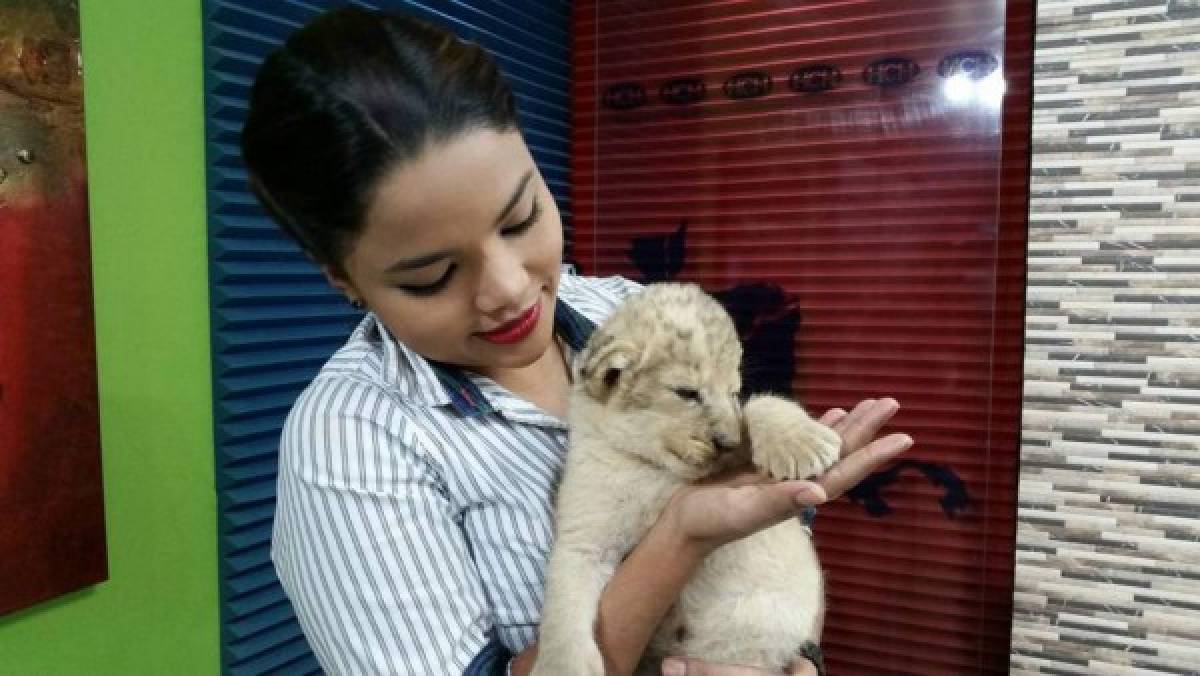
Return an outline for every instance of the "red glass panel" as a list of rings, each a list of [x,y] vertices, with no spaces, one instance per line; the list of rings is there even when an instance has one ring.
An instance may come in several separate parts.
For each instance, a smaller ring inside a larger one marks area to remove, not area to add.
[[[761,0],[702,2],[634,0],[578,0],[574,13],[573,256],[587,273],[696,281],[732,305],[750,347],[747,368],[761,387],[790,390],[816,412],[869,397],[895,396],[904,406],[893,427],[917,439],[907,462],[847,499],[822,509],[815,530],[830,589],[824,642],[832,673],[1007,673],[1019,422],[1032,28],[1032,3],[967,0],[784,2]]]

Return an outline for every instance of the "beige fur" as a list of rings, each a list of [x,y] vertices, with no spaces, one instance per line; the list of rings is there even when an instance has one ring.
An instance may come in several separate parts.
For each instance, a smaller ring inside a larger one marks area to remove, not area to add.
[[[679,487],[728,466],[749,462],[779,478],[803,478],[822,472],[836,460],[841,438],[790,401],[770,396],[755,397],[739,409],[741,347],[732,320],[716,301],[693,285],[653,284],[623,304],[595,333],[580,356],[570,402],[571,443],[557,499],[556,541],[549,563],[535,676],[602,676],[605,669],[592,631],[600,596],[618,564],[654,523],[670,497]],[[710,554],[689,582],[654,637],[637,673],[656,674],[661,656],[685,655],[718,662],[778,669],[791,662],[802,645],[814,636],[823,594],[820,569],[807,532],[795,518],[722,547]],[[701,402],[693,401],[688,389],[698,393]]]

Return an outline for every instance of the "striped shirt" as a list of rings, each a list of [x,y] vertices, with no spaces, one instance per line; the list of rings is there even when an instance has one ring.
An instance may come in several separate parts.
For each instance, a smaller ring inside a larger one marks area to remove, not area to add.
[[[393,339],[374,316],[369,313],[297,400],[285,424],[281,440],[272,559],[314,653],[327,672],[345,674],[462,674],[469,664],[495,663],[502,647],[515,654],[535,641],[542,599],[543,569],[552,541],[553,491],[560,477],[567,441],[565,423],[484,377],[428,361]],[[581,349],[592,327],[640,287],[622,278],[593,279],[563,272],[556,306],[555,329],[570,355]]]

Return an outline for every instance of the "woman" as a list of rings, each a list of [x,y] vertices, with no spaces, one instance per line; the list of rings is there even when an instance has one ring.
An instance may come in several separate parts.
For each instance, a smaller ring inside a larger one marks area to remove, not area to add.
[[[485,51],[412,17],[341,8],[312,21],[266,60],[255,81],[242,143],[251,186],[267,210],[316,262],[349,302],[370,312],[299,398],[286,422],[281,444],[273,560],[307,637],[325,669],[339,673],[457,674],[507,662],[511,674],[526,674],[536,653],[543,566],[551,543],[553,493],[566,447],[565,413],[570,361],[591,329],[638,286],[622,279],[586,279],[561,272],[562,228],[556,205],[517,128],[512,94]],[[835,409],[821,418],[844,436],[843,460],[818,482],[770,482],[752,474],[729,477],[681,490],[647,536],[627,557],[606,590],[597,622],[597,637],[613,673],[631,672],[658,623],[706,552],[834,497],[912,443],[904,434],[873,439],[897,408],[894,400],[865,401],[849,413]],[[680,660],[663,664],[664,673],[713,674],[760,673],[738,667]],[[813,663],[800,657],[793,673],[814,673]]]

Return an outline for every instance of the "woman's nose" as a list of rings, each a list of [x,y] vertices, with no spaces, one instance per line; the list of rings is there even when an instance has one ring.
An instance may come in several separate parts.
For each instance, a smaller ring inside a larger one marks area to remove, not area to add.
[[[484,314],[494,314],[524,301],[524,293],[528,285],[528,276],[520,256],[508,247],[502,244],[489,253],[484,262],[477,293],[477,309]]]

